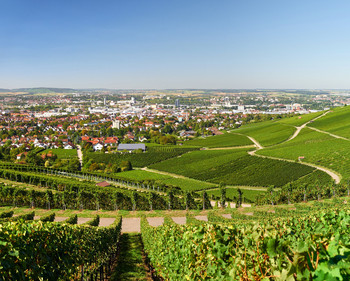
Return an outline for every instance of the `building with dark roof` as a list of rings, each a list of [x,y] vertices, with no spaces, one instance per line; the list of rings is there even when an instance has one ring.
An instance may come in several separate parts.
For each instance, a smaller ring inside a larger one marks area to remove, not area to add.
[[[126,150],[130,152],[134,151],[135,150],[142,149],[140,150],[145,151],[146,149],[146,148],[145,144],[139,143],[135,143],[137,144],[119,144],[117,148],[118,151],[122,151]]]

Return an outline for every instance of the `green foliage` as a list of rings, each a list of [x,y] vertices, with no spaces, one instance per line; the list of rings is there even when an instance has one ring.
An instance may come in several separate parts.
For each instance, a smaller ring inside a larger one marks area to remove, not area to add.
[[[320,118],[309,124],[309,126],[313,127],[332,133],[346,138],[350,138],[350,134],[349,130],[350,126],[350,108],[348,107],[339,107],[333,109],[327,114],[321,118]]]
[[[0,213],[0,219],[7,218],[11,218],[13,216],[14,212],[12,211],[7,211]]]
[[[52,214],[49,214],[40,218],[41,221],[46,222],[53,222],[55,219],[55,213],[50,213]]]
[[[146,220],[142,220],[142,234],[145,250],[158,275],[167,280],[297,280],[350,280],[350,232],[348,226],[350,222],[350,212],[348,208],[341,210],[337,209],[324,212],[317,212],[310,215],[296,216],[281,220],[275,219],[257,223],[252,221],[238,224],[216,217],[218,224],[203,223],[186,225],[182,226],[170,224],[155,228],[150,226]],[[210,214],[212,218],[216,215]]]
[[[210,136],[203,138],[198,138],[184,142],[185,145],[189,145],[196,146],[212,148],[223,147],[245,146],[249,145],[253,145],[253,144],[250,140],[250,139],[245,136],[237,134],[230,133],[226,133],[221,135]]]
[[[96,215],[95,218],[94,218],[91,220],[85,223],[85,225],[93,226],[97,227],[98,225],[99,227],[100,219],[99,215]]]
[[[84,156],[86,162],[92,159],[95,163],[115,164],[120,165],[122,161],[130,161],[133,167],[144,167],[149,165],[155,163],[171,158],[178,156],[185,153],[197,149],[195,148],[187,147],[165,146],[156,146],[154,147],[149,147],[145,153],[97,153],[99,152],[91,153],[85,153]]]
[[[289,137],[293,135],[295,129],[293,126],[287,125],[273,121],[268,121],[266,122],[256,123],[245,125],[233,131],[234,133],[238,133],[246,135],[252,137],[258,141],[262,146],[271,146],[286,141]]]
[[[198,180],[216,183],[223,183],[229,185],[270,186],[268,185],[282,186],[288,182],[293,181],[312,172],[314,168],[296,163],[269,159],[247,155],[245,150],[236,149],[235,150],[200,151],[190,152],[180,157],[167,160],[150,166],[151,168],[182,175],[193,178]]]
[[[2,280],[73,280],[77,273],[81,270],[79,266],[83,265],[86,274],[97,272],[101,265],[107,264],[116,252],[121,228],[121,219],[117,219],[115,223],[108,227],[99,228],[87,226],[74,226],[67,224],[48,223],[37,221],[28,223],[20,222],[12,222],[0,224],[0,266]]]
[[[77,224],[78,220],[78,216],[76,214],[71,216],[66,220],[63,222],[65,223],[74,225]]]

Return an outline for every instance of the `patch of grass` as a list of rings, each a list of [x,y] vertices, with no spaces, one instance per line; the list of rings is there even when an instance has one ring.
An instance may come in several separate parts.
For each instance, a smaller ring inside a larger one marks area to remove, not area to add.
[[[300,155],[304,157],[303,161],[326,167],[331,169],[341,174],[345,179],[350,178],[350,141],[335,138],[326,134],[314,131],[308,128],[304,128],[296,138],[291,141],[269,148],[257,151],[258,154],[294,160],[297,160]]]
[[[326,115],[321,118],[320,118],[309,124],[309,126],[310,126],[341,136],[346,138],[350,138],[350,106],[345,106],[347,107],[342,107],[333,109],[333,110]]]
[[[245,146],[249,145],[253,145],[253,144],[250,140],[250,139],[245,136],[232,133],[226,133],[222,135],[210,136],[203,138],[199,138],[191,140],[184,142],[185,145],[190,145],[204,147],[213,148],[224,147]]]
[[[258,196],[262,194],[265,194],[266,191],[243,189],[241,189],[242,193],[243,193],[243,197],[248,199],[252,201],[255,201]],[[237,189],[239,188],[231,187],[227,187],[226,190],[226,195],[228,198],[233,199],[233,197],[236,197],[236,199],[239,195]],[[221,197],[220,189],[214,189],[212,190],[208,190],[207,192],[209,196],[212,195]]]
[[[325,112],[323,111],[319,111],[321,112],[317,112],[306,114],[304,114],[288,118],[284,118],[278,121],[278,123],[284,123],[282,124],[292,125],[297,127],[302,125],[315,118],[323,114]]]
[[[118,259],[118,263],[115,270],[112,274],[110,280],[115,281],[124,280],[122,281],[133,280],[151,280],[148,276],[143,256],[142,249],[141,235],[134,233],[124,233],[120,238],[120,251]]]
[[[140,170],[133,170],[117,174],[126,179],[133,180],[153,180],[157,183],[176,186],[182,188],[180,189],[189,191],[207,188],[214,185],[206,182],[188,178],[189,179],[172,177],[171,175],[164,175],[148,171]]]
[[[248,155],[244,149],[233,149],[231,150],[221,150],[197,151],[186,154],[179,157],[167,160],[151,166],[152,168],[193,178],[201,181],[205,181],[215,183],[223,183],[227,185],[270,186],[268,185],[282,186],[288,182],[296,180],[300,177],[312,172],[315,169],[301,164],[283,161],[267,159]]]
[[[280,123],[273,121],[266,121],[268,122],[255,123],[244,125],[241,127],[232,131],[232,132],[246,135],[252,137],[258,141],[262,146],[271,146],[282,142],[286,140],[291,136],[292,136],[295,130],[293,126]]]
[[[75,149],[47,149],[43,151],[39,154],[48,153],[50,151],[51,151],[55,154],[56,154],[58,159],[66,159],[77,158],[77,150]]]

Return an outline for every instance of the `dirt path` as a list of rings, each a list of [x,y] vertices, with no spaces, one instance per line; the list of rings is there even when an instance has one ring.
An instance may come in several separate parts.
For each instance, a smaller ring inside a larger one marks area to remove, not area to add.
[[[102,227],[106,227],[114,223],[115,222],[115,218],[100,218],[100,221],[99,226]]]
[[[331,176],[334,180],[336,184],[340,183],[341,177],[342,176],[338,174],[334,171],[327,168],[310,163],[306,162],[303,162],[299,161],[300,164],[306,165],[317,169],[326,173]],[[249,155],[258,157],[271,159],[295,163],[295,161],[293,160],[282,158],[280,158],[269,156],[255,154],[256,151],[259,151],[257,150],[256,150],[252,152],[254,153]]]
[[[164,221],[164,217],[148,217],[147,220],[150,225],[154,227],[157,227],[163,225]]]
[[[81,167],[83,166],[83,157],[82,150],[80,145],[77,145],[77,153],[78,157]]]
[[[338,139],[347,140],[345,141],[350,141],[350,139],[337,135],[321,130],[314,127],[308,126],[308,128],[321,133],[326,134]]]
[[[258,149],[263,149],[264,147],[256,140],[252,137],[248,136],[247,136],[255,145],[257,148]]]
[[[123,218],[122,223],[122,227],[121,232],[124,233],[135,232],[140,233],[141,231],[140,225],[141,219],[139,218]]]
[[[326,173],[332,177],[336,184],[340,183],[341,177],[341,175],[330,169],[310,163],[300,161],[299,163],[305,165],[315,168]],[[264,148],[264,147],[260,145],[258,141],[257,141],[253,138],[248,136],[251,141],[253,141],[257,148],[257,149],[253,151],[249,151],[248,154],[254,156],[264,158],[289,162],[293,162],[294,163],[295,161],[288,159],[269,156],[261,155],[257,155],[256,152]],[[291,137],[283,143],[287,142],[297,137],[301,130],[306,127],[306,125],[324,116],[330,112],[328,111],[323,114],[305,123],[301,126],[300,127],[296,127],[297,129]],[[338,136],[316,129],[312,127],[308,127],[308,128],[313,129],[322,133],[326,133],[330,135],[338,138],[345,139],[345,138]]]
[[[225,150],[236,149],[251,148],[255,146],[253,145],[249,145],[245,146],[241,146],[229,147],[225,147],[209,148],[205,148],[202,150]]]
[[[208,221],[208,217],[206,215],[202,215],[202,217],[200,214],[199,216],[195,216],[196,219],[202,221]]]
[[[146,167],[140,169],[142,170],[155,173],[163,175],[167,175],[171,177],[177,178],[188,179],[192,179],[181,175],[171,173],[157,170],[148,168]]]
[[[91,220],[92,220],[92,218],[88,218],[78,217],[78,221],[77,224],[79,225],[87,222]]]
[[[172,220],[177,224],[182,225],[186,224],[186,217],[172,217]]]
[[[297,137],[302,129],[306,127],[307,125],[320,118],[324,116],[330,112],[328,111],[319,116],[310,120],[302,125],[298,127],[295,128],[297,129],[294,133],[290,138],[285,141],[286,142],[291,140]]]
[[[56,215],[55,220],[55,222],[60,222],[64,221],[68,219],[68,217],[57,217]]]

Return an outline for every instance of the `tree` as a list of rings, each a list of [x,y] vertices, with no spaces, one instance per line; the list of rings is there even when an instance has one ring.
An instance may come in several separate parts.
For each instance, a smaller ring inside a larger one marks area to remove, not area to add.
[[[121,162],[120,167],[122,171],[127,171],[132,170],[132,165],[130,161],[126,160],[125,160]]]
[[[237,203],[238,207],[241,207],[242,205],[242,192],[240,188],[237,189],[239,195],[238,202],[237,201],[238,205]]]
[[[225,208],[226,204],[226,187],[222,184],[220,184],[220,188],[221,200],[220,202],[221,208]]]
[[[270,195],[271,204],[274,205],[273,198],[273,194],[274,186],[272,185],[273,186],[269,186],[267,190],[267,191]]]

